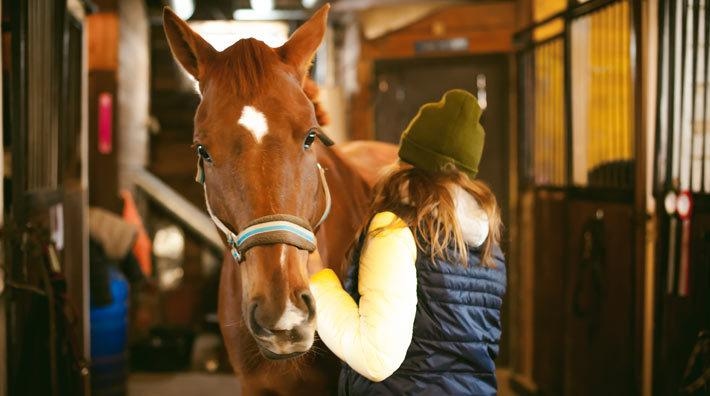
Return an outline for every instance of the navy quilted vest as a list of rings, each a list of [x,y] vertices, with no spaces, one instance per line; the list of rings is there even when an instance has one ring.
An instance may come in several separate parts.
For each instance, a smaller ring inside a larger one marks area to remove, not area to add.
[[[454,265],[441,260],[431,261],[426,253],[418,250],[416,259],[418,301],[413,331],[413,338],[403,363],[391,376],[379,383],[370,381],[344,364],[340,374],[339,394],[352,396],[403,395],[495,395],[497,391],[494,360],[497,356],[501,333],[500,312],[506,285],[505,261],[502,253],[497,246],[494,251],[496,268],[485,268],[480,263],[480,254],[477,248],[469,248],[469,267]],[[358,301],[357,284],[359,259],[356,254],[345,283],[346,290]]]

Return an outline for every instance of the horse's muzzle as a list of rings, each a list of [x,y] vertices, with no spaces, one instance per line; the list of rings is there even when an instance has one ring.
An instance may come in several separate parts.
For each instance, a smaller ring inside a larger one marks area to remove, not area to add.
[[[293,323],[287,326],[279,325],[281,320],[274,325],[266,327],[258,319],[258,303],[254,303],[249,307],[248,327],[254,337],[259,348],[264,356],[270,359],[275,360],[287,359],[296,357],[308,351],[311,347],[313,343],[315,331],[315,324],[314,320],[315,312],[315,308],[312,303],[312,298],[308,292],[301,296],[309,312],[303,314],[303,319],[298,323]]]
[[[255,337],[256,342],[262,355],[271,360],[282,360],[297,357],[309,351],[313,344],[314,336],[314,332],[310,332],[310,337],[305,336],[300,338],[300,340],[296,342],[289,339],[282,340],[277,337],[271,337],[266,339],[258,337]]]

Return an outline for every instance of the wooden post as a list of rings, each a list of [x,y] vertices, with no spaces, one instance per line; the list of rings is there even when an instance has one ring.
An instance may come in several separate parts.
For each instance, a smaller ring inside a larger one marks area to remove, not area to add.
[[[79,145],[80,144],[81,171],[79,183],[75,188],[67,189],[65,203],[66,218],[82,218],[81,224],[71,225],[74,236],[74,245],[77,249],[73,252],[74,257],[69,258],[65,271],[71,300],[77,304],[80,312],[81,334],[81,352],[86,360],[90,360],[89,285],[89,276],[88,193],[88,172],[89,166],[88,139],[88,34],[84,6],[77,0],[68,0],[67,5],[68,12],[83,24],[82,44],[81,85],[81,113]],[[87,380],[86,387],[90,385]]]
[[[116,115],[117,113],[117,133],[118,189],[132,188],[131,174],[144,168],[148,158],[148,129],[150,86],[149,23],[144,1],[140,0],[122,0],[118,6],[119,25],[118,54]]]
[[[534,190],[521,188],[519,176],[517,172],[510,177],[510,208],[511,256],[510,283],[511,295],[509,299],[512,314],[510,331],[511,335],[511,386],[521,394],[534,393],[536,389],[533,379],[534,343],[534,260],[535,238],[533,225],[535,202]],[[516,12],[516,30],[520,31],[533,23],[533,0],[517,0],[515,4]],[[515,143],[510,149],[510,159],[516,163],[521,156],[518,140],[521,132],[517,130],[518,122],[511,122],[511,128],[516,128],[511,133],[510,141]],[[511,105],[511,114],[521,114],[521,109]],[[518,165],[511,162],[511,169],[518,169]],[[517,84],[511,84],[516,90],[516,97],[521,93],[517,91]],[[517,81],[519,76],[515,75],[511,81]],[[522,102],[516,100],[515,105]]]
[[[89,201],[91,206],[99,206],[117,212],[121,209],[121,204],[118,194],[118,170],[117,148],[120,144],[116,131],[115,107],[118,102],[117,93],[118,48],[119,32],[119,21],[117,13],[113,11],[107,12],[101,11],[87,17],[88,26],[89,50],[89,84],[88,89],[89,107],[89,161],[92,165],[89,170]],[[111,131],[104,132],[103,139],[108,139],[99,151],[99,101],[102,97],[105,114],[111,117],[108,124],[103,124],[103,128],[110,127]]]
[[[653,392],[653,381],[654,329],[656,254],[655,250],[657,230],[657,221],[655,200],[653,196],[654,155],[655,151],[657,81],[658,65],[658,0],[644,0],[633,10],[640,13],[638,20],[640,28],[635,41],[640,47],[637,58],[640,83],[635,97],[641,98],[638,107],[637,149],[636,200],[636,207],[640,217],[637,228],[637,255],[640,269],[639,284],[643,294],[638,309],[641,326],[640,382],[641,396],[651,396]]]
[[[6,343],[7,335],[6,312],[5,281],[5,273],[3,269],[4,265],[0,267],[0,396],[7,396],[7,347]],[[0,229],[4,224],[4,183],[0,183]],[[0,96],[0,141],[3,141],[4,126],[2,109],[4,108],[1,94]],[[5,256],[4,245],[0,243],[0,260],[4,262]],[[4,160],[0,162],[0,175],[4,175]],[[0,75],[0,92],[3,92],[3,79]],[[2,41],[0,38],[0,54],[3,53]],[[0,18],[2,11],[2,1],[0,0]]]

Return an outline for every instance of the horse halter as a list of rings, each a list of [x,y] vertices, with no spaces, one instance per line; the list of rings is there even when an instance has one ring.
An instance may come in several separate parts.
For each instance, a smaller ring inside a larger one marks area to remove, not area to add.
[[[286,214],[275,214],[260,217],[248,223],[242,231],[235,235],[211,210],[207,196],[202,157],[198,156],[196,181],[204,186],[205,200],[208,212],[215,225],[224,233],[231,248],[231,253],[235,261],[239,263],[243,261],[246,251],[255,246],[282,243],[294,246],[312,253],[316,248],[316,239],[313,230],[317,228],[325,221],[331,210],[332,201],[325,175],[325,171],[319,163],[316,164],[325,197],[325,206],[323,214],[313,228],[306,220],[297,216]]]

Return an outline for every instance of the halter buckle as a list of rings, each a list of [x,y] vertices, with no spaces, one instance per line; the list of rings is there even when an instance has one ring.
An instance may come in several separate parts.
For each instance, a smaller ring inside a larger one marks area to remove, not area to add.
[[[235,261],[240,262],[241,262],[242,258],[242,256],[240,252],[239,251],[237,241],[237,237],[232,234],[227,237],[227,241],[231,248],[231,254]]]

